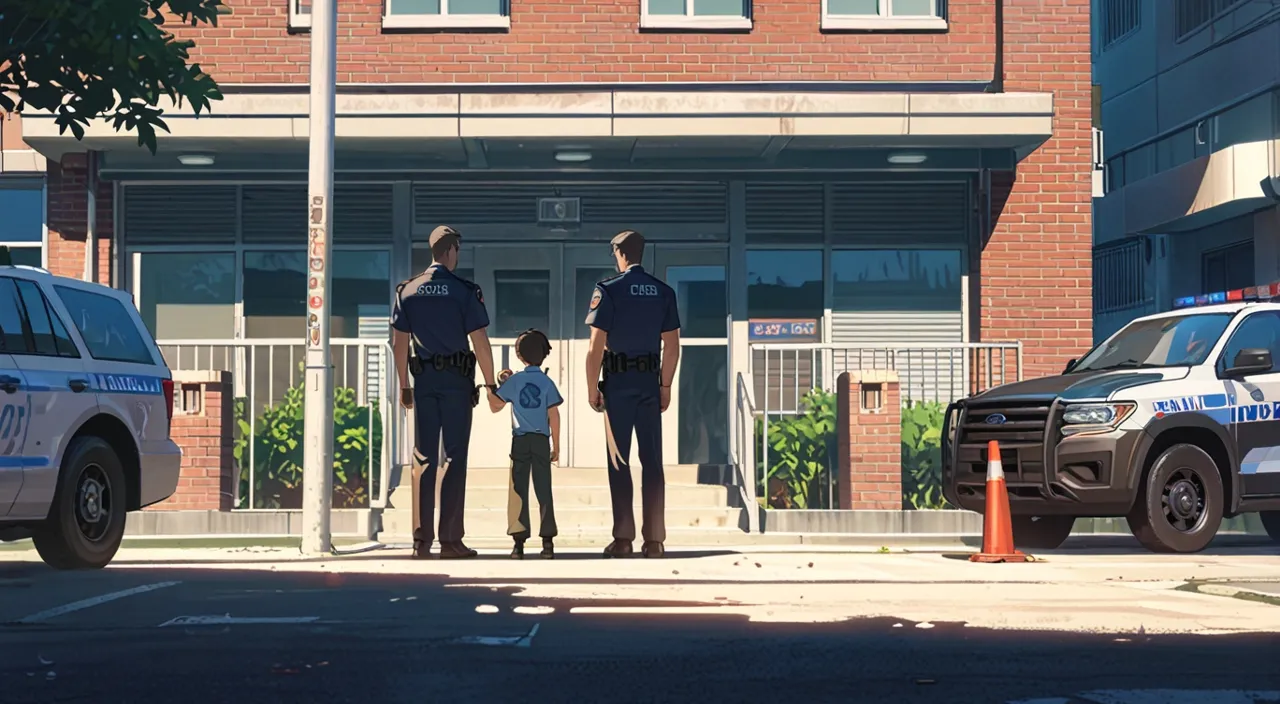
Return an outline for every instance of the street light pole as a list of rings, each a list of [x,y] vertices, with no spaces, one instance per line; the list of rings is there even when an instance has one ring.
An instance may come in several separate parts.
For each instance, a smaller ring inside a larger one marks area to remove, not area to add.
[[[306,347],[304,384],[303,525],[302,552],[312,554],[328,554],[331,550],[330,510],[332,498],[333,454],[333,372],[330,351],[331,231],[332,215],[336,72],[336,0],[312,0],[310,79],[308,209],[309,226]]]

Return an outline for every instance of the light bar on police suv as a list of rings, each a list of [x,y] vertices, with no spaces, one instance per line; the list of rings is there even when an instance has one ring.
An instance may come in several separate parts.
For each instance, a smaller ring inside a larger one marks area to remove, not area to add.
[[[1280,298],[1280,282],[1270,284],[1255,286],[1227,291],[1217,292],[1205,295],[1180,297],[1174,300],[1173,308],[1178,309],[1235,302],[1258,301],[1267,301]]]

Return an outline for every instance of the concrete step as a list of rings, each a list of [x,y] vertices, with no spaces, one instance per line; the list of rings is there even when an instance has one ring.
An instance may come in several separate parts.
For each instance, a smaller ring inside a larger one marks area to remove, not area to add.
[[[738,509],[690,508],[666,508],[667,528],[737,529],[741,513]],[[606,534],[612,529],[612,512],[603,508],[557,508],[556,516],[559,532],[567,534]],[[467,536],[501,537],[507,535],[507,514],[505,509],[484,509],[467,507],[464,519]],[[381,540],[387,541],[387,536],[410,536],[412,532],[412,516],[407,509],[389,509],[382,514]],[[531,515],[535,532],[538,525],[535,502]],[[641,522],[640,506],[635,506],[635,513],[638,529]]]
[[[728,493],[726,487],[690,485],[667,485],[665,491],[666,508],[705,508],[720,509],[728,507],[727,499]],[[552,491],[557,509],[563,508],[590,507],[609,509],[612,505],[610,490],[607,486],[596,486],[586,487],[557,485],[553,483]],[[469,481],[466,492],[467,508],[506,509],[510,490],[506,487],[472,486]],[[530,486],[529,499],[537,504],[536,496]],[[400,504],[395,504],[397,508],[409,508]],[[640,493],[637,485],[636,494]]]
[[[570,486],[608,486],[608,468],[552,467],[553,485]],[[467,473],[467,482],[468,488],[475,486],[506,487],[509,481],[510,467],[469,467]],[[696,465],[676,465],[664,467],[664,477],[668,486],[675,484],[698,485],[699,469]],[[411,473],[407,468],[400,475],[394,485],[409,487]],[[641,476],[641,469],[634,466],[631,470],[633,480],[638,486]]]

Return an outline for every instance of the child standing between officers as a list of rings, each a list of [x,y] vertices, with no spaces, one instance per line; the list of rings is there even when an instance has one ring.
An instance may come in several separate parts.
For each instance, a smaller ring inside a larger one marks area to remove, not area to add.
[[[490,396],[490,408],[495,414],[508,404],[512,406],[512,427],[511,462],[508,504],[508,534],[513,538],[514,546],[511,555],[512,559],[523,559],[525,542],[531,535],[529,503],[529,485],[531,476],[540,511],[539,535],[542,539],[541,557],[550,560],[554,555],[553,541],[557,534],[551,482],[552,465],[558,458],[560,434],[559,407],[564,401],[555,384],[540,366],[550,354],[551,346],[544,332],[532,329],[520,334],[515,343],[515,352],[526,369],[514,374],[505,369],[499,376],[500,385],[495,396]]]

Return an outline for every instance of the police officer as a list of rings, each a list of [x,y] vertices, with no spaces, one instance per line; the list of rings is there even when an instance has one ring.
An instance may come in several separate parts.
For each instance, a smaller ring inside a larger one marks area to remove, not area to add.
[[[423,466],[418,483],[418,525],[414,535],[414,558],[431,558],[437,469],[445,470],[440,495],[439,541],[441,559],[473,558],[478,553],[463,544],[466,471],[473,410],[479,399],[479,388],[474,384],[477,363],[491,395],[496,389],[491,349],[486,330],[489,320],[480,287],[457,276],[453,271],[457,265],[461,235],[454,229],[443,225],[432,231],[429,242],[434,262],[427,270],[399,285],[391,320],[396,366],[401,382],[401,403],[407,408],[416,408],[416,453]],[[442,437],[444,460],[442,467],[440,453]]]
[[[661,413],[667,410],[679,356],[679,319],[675,291],[664,282],[645,272],[641,265],[645,242],[639,232],[625,230],[610,241],[619,274],[595,285],[585,323],[592,327],[586,364],[587,383],[592,407],[604,413],[614,522],[612,543],[603,551],[606,558],[631,556],[636,533],[633,511],[633,484],[629,463],[632,433],[634,428],[642,470],[643,556],[653,558],[664,556],[665,526],[665,482],[662,461]]]

